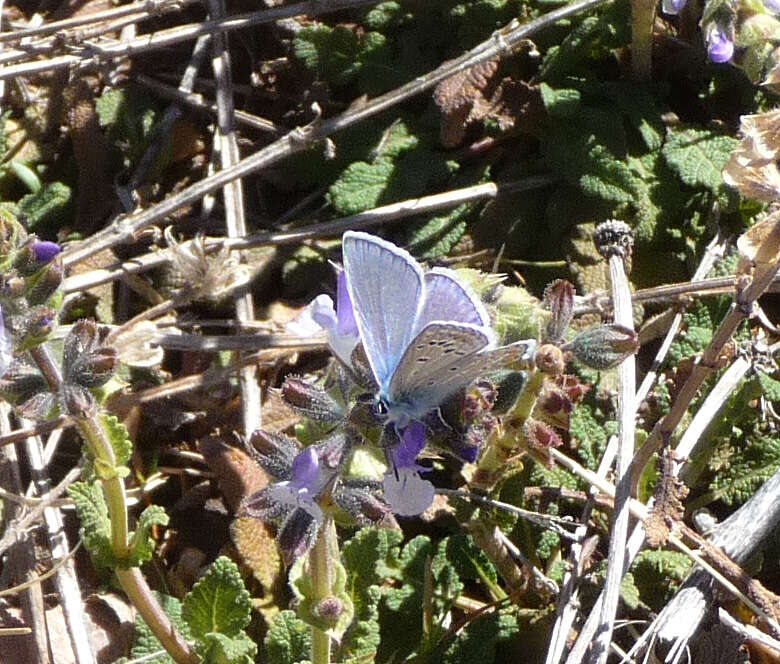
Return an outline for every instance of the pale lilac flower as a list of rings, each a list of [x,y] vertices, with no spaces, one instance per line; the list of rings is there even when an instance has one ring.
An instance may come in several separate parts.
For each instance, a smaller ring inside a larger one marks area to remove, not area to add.
[[[685,6],[688,0],[662,0],[662,9],[664,13],[672,15],[677,15]]]
[[[382,482],[385,498],[393,513],[400,516],[417,516],[430,507],[434,499],[435,489],[432,483],[421,478],[420,473],[428,470],[416,463],[416,458],[425,446],[426,442],[425,427],[419,422],[413,421],[404,430],[399,444],[388,452],[391,467],[385,474]]]
[[[347,290],[345,273],[341,271],[338,277],[337,284],[337,299],[335,307],[332,298],[325,294],[319,295],[293,320],[288,323],[285,327],[289,333],[304,337],[316,335],[324,330],[328,336],[328,343],[331,349],[343,364],[350,366],[352,353],[359,340],[359,334],[350,298]]]
[[[780,0],[763,0],[764,8],[769,12],[773,14],[780,15]]]
[[[727,32],[716,26],[710,30],[708,37],[708,53],[710,60],[716,63],[726,63],[732,58],[734,51],[734,43],[732,38]]]

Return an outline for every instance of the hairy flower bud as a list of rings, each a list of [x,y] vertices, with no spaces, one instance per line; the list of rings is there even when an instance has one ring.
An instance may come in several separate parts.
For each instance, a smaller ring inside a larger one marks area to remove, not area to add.
[[[536,367],[542,372],[549,375],[561,375],[565,368],[565,363],[563,353],[557,346],[550,344],[542,344],[537,351],[535,358]]]
[[[45,304],[61,285],[64,277],[64,272],[62,264],[60,260],[54,260],[47,265],[37,273],[28,279],[26,285],[26,295],[28,302],[32,305],[41,304]]]
[[[289,480],[291,476],[291,470],[294,459],[301,452],[301,447],[297,440],[282,434],[268,432],[261,430],[257,430],[251,434],[246,448],[249,453],[259,465],[275,477],[284,480]]]
[[[324,389],[310,384],[296,377],[287,377],[284,382],[281,389],[284,400],[293,410],[302,416],[318,422],[329,424],[336,424],[344,418],[344,412],[340,405]]]
[[[581,333],[571,343],[564,345],[564,350],[572,353],[577,360],[588,367],[598,370],[605,370],[615,367],[628,357],[638,351],[639,347],[638,339],[635,332],[621,325],[612,324],[593,327]]]
[[[330,596],[319,601],[314,608],[313,612],[315,616],[329,623],[335,624],[343,613],[345,608],[343,603],[338,597]]]
[[[56,321],[56,313],[51,309],[44,307],[36,307],[21,318],[15,318],[13,324],[21,338],[20,348],[25,349],[33,348],[43,342],[51,333],[54,329]]]

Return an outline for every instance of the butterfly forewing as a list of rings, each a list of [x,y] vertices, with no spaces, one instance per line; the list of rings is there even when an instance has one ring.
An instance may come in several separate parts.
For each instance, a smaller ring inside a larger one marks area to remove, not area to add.
[[[388,395],[393,403],[414,402],[415,410],[422,411],[435,407],[454,390],[467,384],[473,380],[473,376],[466,378],[458,386],[457,382],[461,375],[460,367],[471,357],[487,347],[491,342],[490,330],[465,323],[447,322],[449,323],[431,323],[424,328],[409,345],[397,367],[389,386]],[[441,376],[447,376],[447,381],[441,380]],[[454,381],[456,387],[451,387]]]
[[[343,256],[349,294],[366,355],[379,384],[384,385],[390,380],[403,353],[412,339],[419,309],[422,305],[423,289],[423,273],[418,263],[406,252],[378,238],[360,232],[346,232],[343,239]]]
[[[487,328],[490,322],[488,315],[483,305],[471,291],[465,286],[460,281],[452,271],[441,268],[435,268],[424,275],[425,287],[425,293],[422,311],[417,322],[418,331],[429,323],[436,321],[451,321],[471,324]]]

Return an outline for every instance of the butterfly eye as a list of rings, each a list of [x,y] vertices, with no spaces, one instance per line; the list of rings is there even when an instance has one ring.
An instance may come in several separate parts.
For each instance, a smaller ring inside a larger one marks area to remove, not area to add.
[[[375,406],[377,414],[381,416],[387,415],[388,411],[388,407],[386,401],[383,399],[378,399]]]

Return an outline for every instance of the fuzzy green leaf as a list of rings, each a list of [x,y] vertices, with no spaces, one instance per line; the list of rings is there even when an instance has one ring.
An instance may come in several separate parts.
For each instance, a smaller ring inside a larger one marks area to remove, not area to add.
[[[761,389],[767,400],[774,402],[780,402],[780,382],[766,374],[759,371],[757,374]]]
[[[100,485],[96,483],[77,482],[68,487],[68,495],[73,500],[80,523],[79,534],[86,548],[89,552],[96,566],[103,567],[111,567],[116,566],[117,562],[112,552],[111,545],[111,526],[108,514],[108,509]]]
[[[132,566],[138,566],[146,562],[151,559],[154,551],[155,543],[150,534],[151,528],[156,525],[164,526],[168,524],[169,518],[165,511],[161,506],[155,505],[150,505],[144,509],[139,518],[137,527],[130,540],[131,551],[129,564]]]
[[[20,212],[25,216],[29,226],[32,230],[49,223],[56,224],[63,222],[67,219],[72,200],[72,192],[70,187],[60,182],[51,182],[42,186],[37,192],[28,194],[21,198],[18,203]]]
[[[365,162],[354,162],[346,169],[334,184],[330,187],[328,197],[330,203],[338,213],[345,215],[355,214],[377,206],[382,199],[395,168],[393,161],[387,158],[382,158],[370,164]]]
[[[636,585],[644,602],[655,608],[659,609],[669,601],[690,571],[692,563],[689,557],[681,552],[658,550],[646,550],[640,552],[632,565],[631,570]]]
[[[769,435],[750,440],[746,447],[744,441],[739,446],[729,445],[718,457],[720,467],[710,486],[712,500],[720,500],[729,505],[745,503],[760,486],[780,468],[780,438],[774,435]]]
[[[212,564],[207,572],[184,598],[182,606],[182,615],[196,637],[203,638],[209,633],[216,632],[231,637],[237,636],[248,625],[251,615],[251,598],[245,588],[238,567],[227,557],[220,557]]]
[[[147,661],[151,664],[175,664],[173,658],[166,654],[160,642],[140,615],[136,613],[135,626],[135,639],[130,655],[133,660],[151,655],[163,650],[162,654]],[[155,592],[155,596],[164,612],[186,640],[191,640],[192,636],[188,626],[182,619],[182,604],[177,598]]]
[[[109,438],[115,455],[117,465],[126,465],[130,459],[132,454],[133,446],[128,430],[124,425],[116,416],[110,415],[101,415],[101,422],[105,431]]]
[[[273,664],[292,664],[310,659],[311,653],[311,629],[309,625],[297,617],[294,611],[284,610],[277,615],[271,624],[264,640],[266,655],[264,661],[273,662]]]
[[[198,649],[202,657],[203,664],[253,664],[257,653],[257,644],[249,638],[250,637],[242,632],[232,638],[220,633],[210,633],[205,635]]]
[[[518,631],[517,619],[512,608],[502,610],[469,622],[464,628],[458,632],[456,637],[440,659],[443,664],[480,664],[496,661],[496,648],[501,642],[513,637]]]
[[[724,192],[724,186],[721,174],[722,170],[738,143],[736,139],[729,136],[720,135],[708,130],[688,129],[684,131],[671,133],[662,150],[664,156],[668,164],[680,177],[685,184],[692,187],[703,187],[716,194]]]

